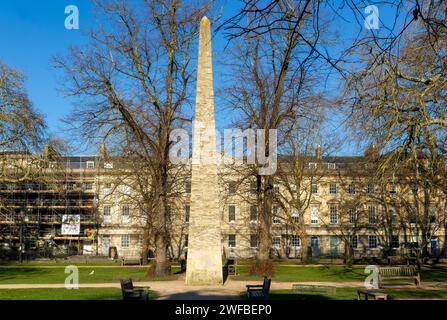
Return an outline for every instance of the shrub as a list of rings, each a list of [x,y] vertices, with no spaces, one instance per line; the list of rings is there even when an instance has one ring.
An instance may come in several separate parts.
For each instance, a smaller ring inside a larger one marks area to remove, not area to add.
[[[274,276],[274,265],[272,261],[270,260],[257,260],[251,264],[249,268],[249,275],[260,276],[265,276],[270,277]]]
[[[146,273],[147,271],[147,275],[151,277],[157,276],[155,272],[155,263],[153,262],[151,262],[148,267]],[[168,261],[164,267],[164,274],[157,275],[160,276],[169,276],[171,273],[171,265]]]

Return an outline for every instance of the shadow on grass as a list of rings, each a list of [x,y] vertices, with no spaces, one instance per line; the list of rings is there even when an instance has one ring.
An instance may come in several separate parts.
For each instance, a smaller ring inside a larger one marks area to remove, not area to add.
[[[270,292],[268,301],[269,300],[285,300],[306,301],[312,301],[321,300],[319,301],[328,300],[334,300],[331,297],[323,295],[298,294],[285,291],[283,292]],[[242,292],[241,294],[240,292],[240,298],[246,300],[248,300],[246,292]]]
[[[445,266],[424,266],[420,272],[421,277],[421,281],[436,282],[447,282],[447,267]]]
[[[32,279],[38,277],[44,277],[47,275],[48,271],[42,268],[38,268],[28,267],[26,268],[2,268],[0,271],[0,283],[6,282],[7,283],[13,280],[23,279],[25,281],[28,279]]]

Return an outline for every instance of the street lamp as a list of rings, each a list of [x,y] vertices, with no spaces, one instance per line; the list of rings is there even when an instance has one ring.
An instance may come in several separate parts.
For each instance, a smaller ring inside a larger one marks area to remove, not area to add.
[[[19,250],[19,260],[21,264],[23,261],[23,251],[24,253],[23,246],[23,225],[25,218],[25,214],[23,209],[21,209],[19,213],[20,226],[19,243],[20,241]]]

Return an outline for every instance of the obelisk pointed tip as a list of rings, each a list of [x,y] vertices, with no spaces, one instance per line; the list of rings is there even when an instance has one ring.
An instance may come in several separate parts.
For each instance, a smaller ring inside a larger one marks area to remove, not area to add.
[[[210,25],[210,23],[209,19],[205,16],[203,16],[203,18],[201,20],[201,27],[208,26]]]

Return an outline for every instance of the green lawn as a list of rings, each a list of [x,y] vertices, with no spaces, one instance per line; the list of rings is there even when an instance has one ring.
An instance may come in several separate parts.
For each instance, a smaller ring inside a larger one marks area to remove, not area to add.
[[[51,283],[64,283],[68,274],[65,274],[65,267],[53,267],[51,268],[39,266],[16,267],[10,266],[12,267],[0,267],[0,284],[15,284],[34,283],[38,284]],[[178,277],[174,274],[168,277],[159,278],[155,277],[149,277],[146,273],[147,267],[123,267],[111,268],[95,266],[79,268],[79,283],[104,283],[117,282],[121,279],[130,277],[135,281],[172,280]],[[93,275],[89,274],[94,271]]]
[[[349,281],[364,281],[367,274],[364,273],[365,266],[301,266],[277,265],[275,275],[273,281],[299,282],[326,281],[340,282]],[[33,283],[64,283],[67,274],[64,273],[65,269],[65,262],[40,264],[38,263],[25,263],[22,265],[16,263],[12,263],[0,265],[0,284]],[[130,277],[135,281],[164,280],[173,280],[178,278],[179,265],[173,265],[172,269],[173,273],[171,276],[162,278],[148,277],[146,273],[147,266],[127,266],[113,265],[113,267],[101,265],[88,265],[82,262],[70,264],[79,266],[79,279],[80,283],[93,283],[118,282],[121,278]],[[426,266],[421,272],[421,278],[422,282],[447,282],[447,267],[436,266],[432,267]],[[248,275],[248,265],[238,266],[238,276],[230,276],[234,280],[248,281],[249,280],[262,280],[262,278]],[[93,275],[89,274],[94,271]]]
[[[366,276],[364,272],[365,266],[355,266],[351,267],[337,266],[320,266],[316,267],[290,266],[280,266],[275,266],[275,274],[272,280],[281,281],[295,281],[299,282],[312,281],[360,281],[364,280]],[[251,280],[261,278],[248,275],[249,266],[238,266],[238,275],[233,277],[236,280]]]
[[[85,265],[92,266],[121,266],[122,262],[121,260],[105,260],[97,262],[95,261],[80,260],[76,261],[70,261],[62,259],[55,259],[51,260],[35,260],[25,261],[21,264],[16,261],[0,261],[0,266],[63,266],[72,265],[87,266]]]
[[[0,300],[122,300],[121,289],[111,288],[83,288],[75,290],[59,289],[14,289],[0,290]],[[149,295],[151,299],[155,299],[157,296],[156,292],[150,291]]]
[[[338,282],[349,281],[363,281],[368,274],[364,274],[365,266],[354,266],[350,267],[346,266],[317,266],[313,267],[307,266],[291,266],[277,265],[275,269],[275,275],[271,278],[275,281],[305,282],[320,281],[334,281]],[[421,272],[421,281],[438,282],[447,282],[447,267],[425,267]],[[249,266],[238,266],[238,275],[231,277],[235,280],[250,280],[261,279],[261,277],[249,276],[248,273]]]
[[[357,290],[360,288],[337,288],[335,295],[304,295],[295,293],[291,290],[271,290],[269,298],[272,300],[357,300]],[[410,298],[414,299],[427,298],[447,299],[447,289],[439,290],[429,290],[413,289],[409,290],[407,289],[403,290],[391,289],[386,290],[378,290],[378,292],[388,293],[388,299],[393,299]],[[245,298],[247,294],[244,292],[240,295]]]

